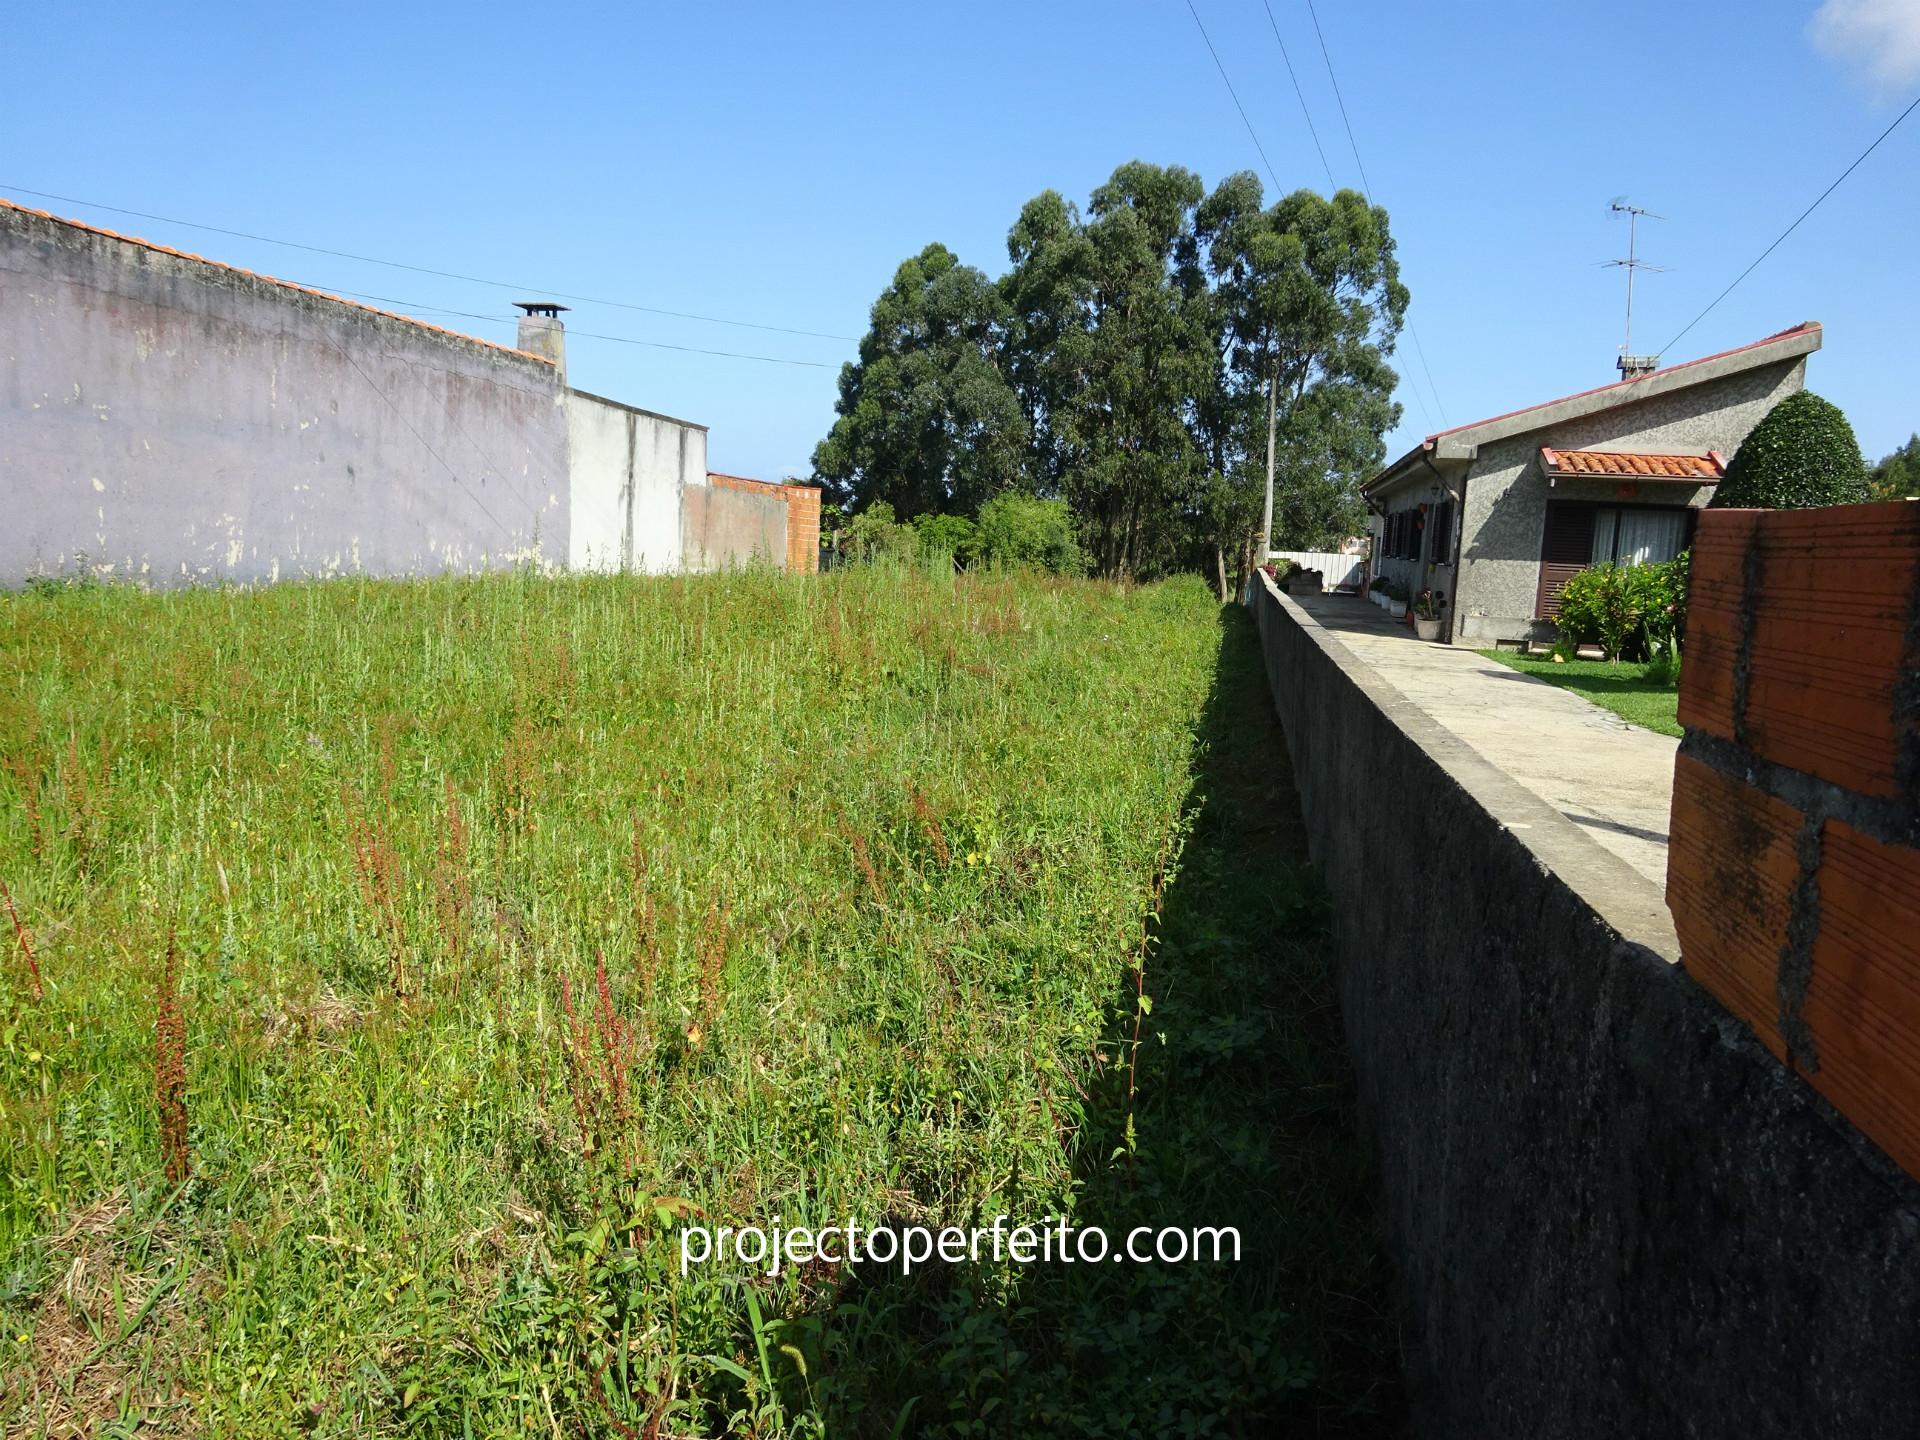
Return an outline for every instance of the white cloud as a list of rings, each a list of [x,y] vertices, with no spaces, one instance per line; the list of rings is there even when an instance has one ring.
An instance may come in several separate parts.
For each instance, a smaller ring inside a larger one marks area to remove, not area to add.
[[[1824,0],[1808,25],[1813,44],[1829,57],[1860,67],[1875,85],[1888,90],[1903,89],[1920,77],[1920,0]]]

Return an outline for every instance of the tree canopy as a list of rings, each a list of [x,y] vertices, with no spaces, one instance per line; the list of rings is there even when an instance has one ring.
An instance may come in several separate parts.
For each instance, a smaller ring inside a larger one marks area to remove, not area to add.
[[[1008,235],[1009,268],[996,284],[934,244],[903,265],[876,304],[859,359],[842,369],[836,424],[814,453],[815,473],[851,506],[886,500],[904,517],[938,509],[973,514],[991,496],[1010,491],[1066,501],[1093,569],[1130,577],[1205,563],[1225,574],[1253,563],[1264,488],[1268,386],[1272,384],[1277,430],[1275,543],[1317,549],[1360,529],[1364,516],[1356,486],[1384,457],[1383,435],[1398,421],[1390,356],[1407,306],[1385,212],[1349,189],[1328,198],[1303,188],[1268,205],[1252,172],[1230,175],[1210,193],[1193,171],[1135,161],[1120,166],[1081,209],[1052,190],[1023,205]]]
[[[860,343],[859,358],[841,368],[836,424],[814,452],[814,470],[843,503],[861,507],[886,500],[903,518],[940,510],[971,511],[994,494],[1023,480],[1027,457],[1027,426],[1001,367],[1007,320],[1005,305],[992,282],[936,242],[902,264],[872,310],[870,331]]]

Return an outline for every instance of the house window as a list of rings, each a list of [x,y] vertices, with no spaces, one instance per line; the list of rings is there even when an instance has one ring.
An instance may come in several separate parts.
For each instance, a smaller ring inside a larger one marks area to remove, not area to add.
[[[1550,500],[1547,505],[1536,599],[1536,618],[1550,620],[1558,616],[1560,590],[1572,576],[1597,563],[1644,564],[1672,559],[1690,543],[1696,512],[1686,507],[1606,506],[1589,502]]]
[[[1690,510],[1677,508],[1623,507],[1603,507],[1595,510],[1592,564],[1612,563],[1628,565],[1663,562],[1675,558],[1683,548]]]
[[[1434,565],[1444,565],[1452,563],[1450,550],[1453,527],[1454,502],[1450,498],[1437,504],[1431,511],[1431,522],[1428,528],[1432,537],[1428,559]]]

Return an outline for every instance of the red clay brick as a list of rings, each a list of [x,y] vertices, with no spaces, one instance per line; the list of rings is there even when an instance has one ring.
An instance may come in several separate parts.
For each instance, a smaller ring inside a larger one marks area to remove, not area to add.
[[[1792,891],[1798,880],[1797,838],[1804,818],[1797,809],[1682,754],[1676,758],[1667,894],[1681,946],[1683,967],[1781,1059],[1787,1053],[1779,1030],[1776,982],[1779,955],[1786,936]]]
[[[1920,506],[1898,503],[1767,514],[1756,532],[1762,555],[1762,584],[1756,611],[1746,721],[1751,748],[1766,758],[1862,793],[1884,797],[1897,793],[1893,685],[1901,670],[1920,559]]]
[[[1743,621],[1746,549],[1763,513],[1744,509],[1702,512],[1691,558],[1689,607],[1678,712],[1679,723],[1729,739],[1734,736],[1734,679]]]
[[[1812,1032],[1819,1066],[1809,1081],[1908,1172],[1920,1175],[1920,849],[1878,842],[1836,819],[1825,826],[1819,883],[1820,923],[1812,948],[1813,967],[1803,1015]]]

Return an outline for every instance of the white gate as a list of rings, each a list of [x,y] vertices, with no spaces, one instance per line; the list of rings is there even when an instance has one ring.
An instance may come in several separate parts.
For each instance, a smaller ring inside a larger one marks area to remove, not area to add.
[[[1305,569],[1319,570],[1322,574],[1324,587],[1329,590],[1346,588],[1357,590],[1360,586],[1365,566],[1365,556],[1326,552],[1287,551],[1276,550],[1269,553],[1272,561],[1292,560]]]

